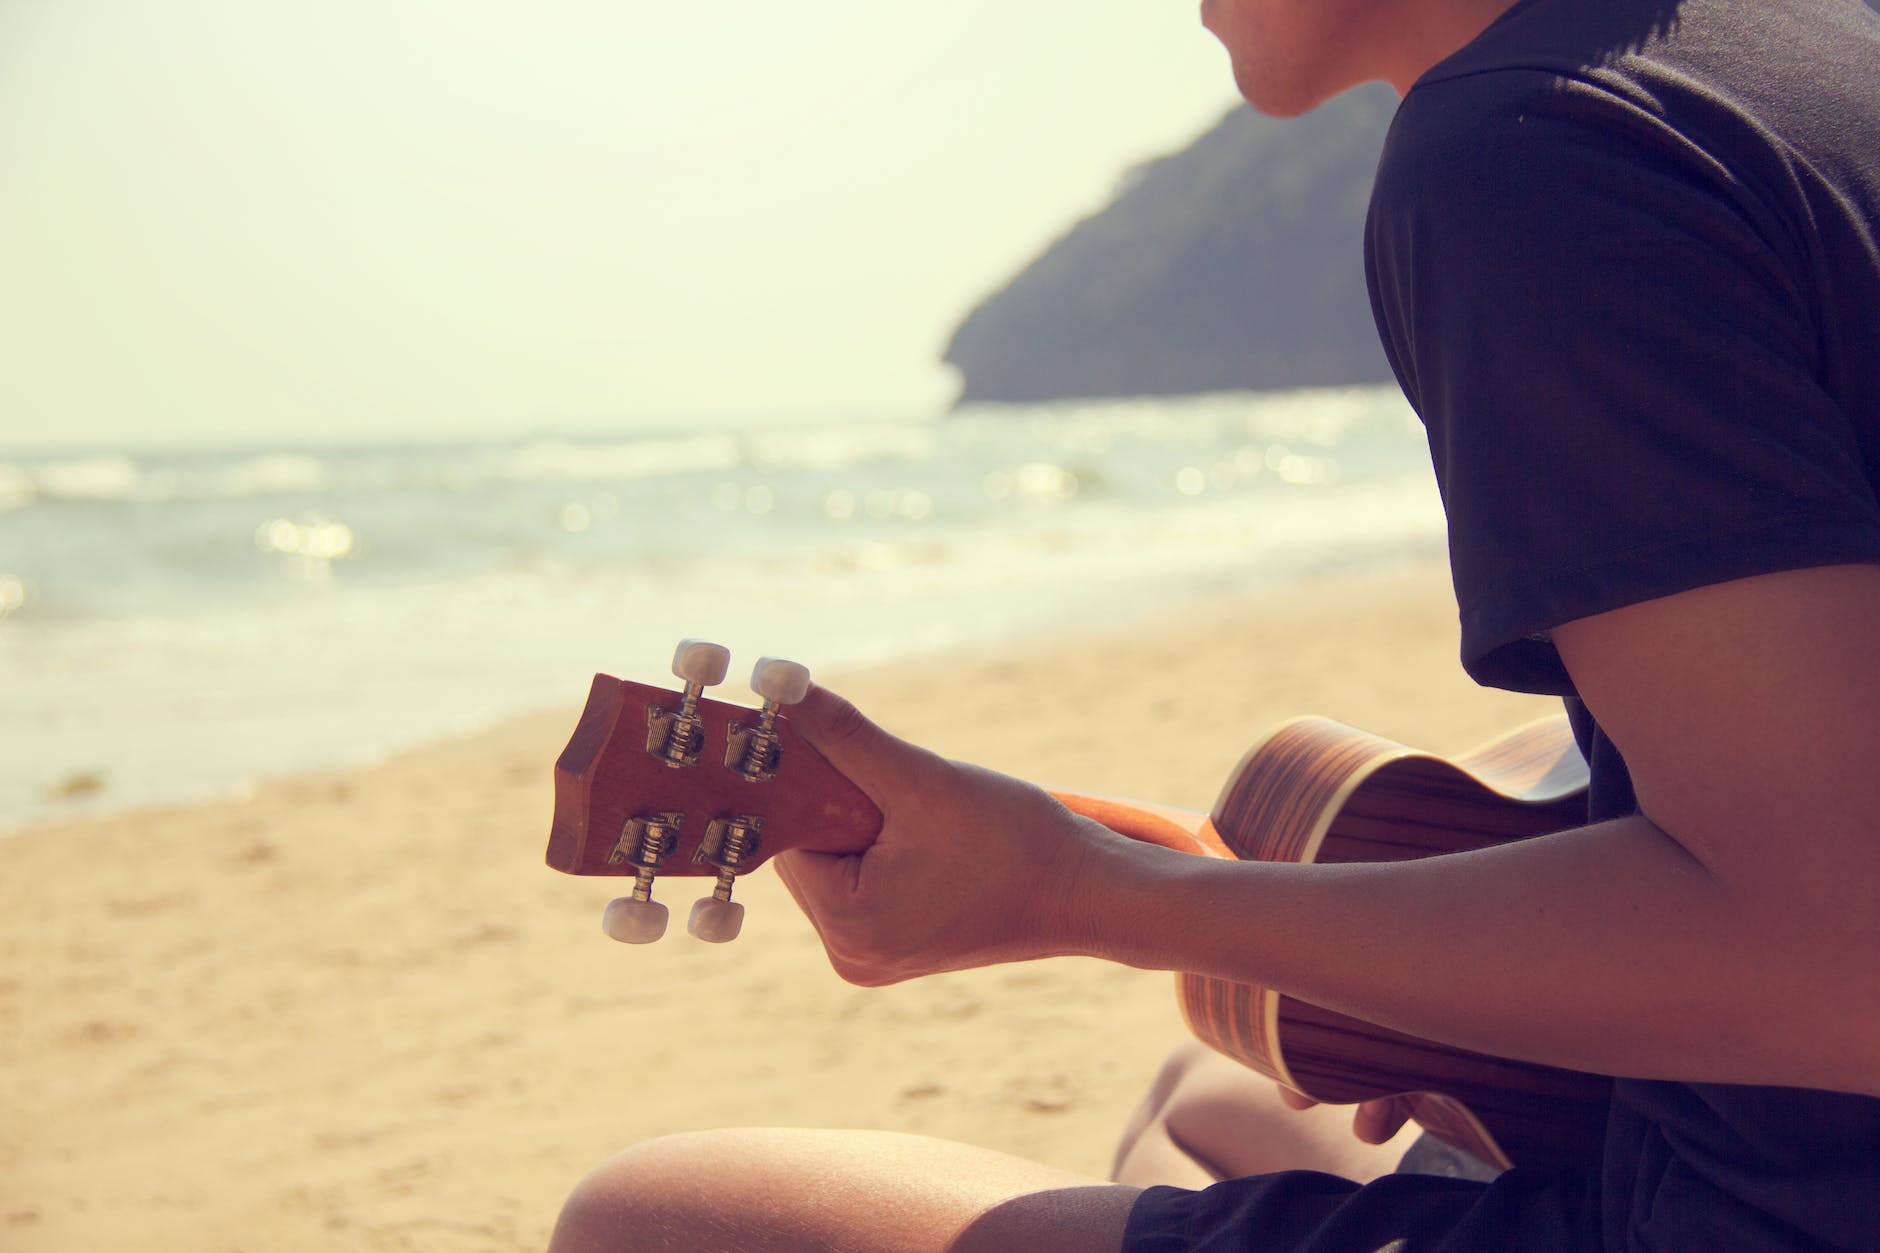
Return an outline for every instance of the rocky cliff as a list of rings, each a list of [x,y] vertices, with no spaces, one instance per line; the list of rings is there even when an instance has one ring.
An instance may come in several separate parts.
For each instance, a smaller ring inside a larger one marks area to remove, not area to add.
[[[1348,93],[1302,118],[1280,121],[1237,108],[1185,151],[1130,170],[1109,207],[1079,223],[963,320],[944,353],[964,381],[959,403],[1181,393],[1385,381],[1391,374],[1376,341],[1363,280],[1362,227],[1372,176],[1396,96],[1377,86]]]

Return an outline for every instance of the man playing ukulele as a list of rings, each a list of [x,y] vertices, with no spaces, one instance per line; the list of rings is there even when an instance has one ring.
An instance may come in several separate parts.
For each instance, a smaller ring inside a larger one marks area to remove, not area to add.
[[[1880,390],[1880,21],[1856,0],[1204,0],[1203,20],[1229,50],[1240,90],[1257,109],[1294,115],[1357,83],[1382,78],[1405,95],[1378,172],[1365,250],[1374,307],[1389,358],[1427,429],[1448,516],[1465,666],[1480,683],[1564,696],[1594,773],[1588,826],[1475,852],[1383,864],[1297,865],[1197,858],[1120,838],[1022,782],[935,757],[878,729],[831,692],[813,689],[792,724],[883,809],[881,838],[861,856],[783,853],[776,863],[846,979],[870,986],[952,969],[1071,953],[1260,984],[1383,1025],[1485,1052],[1618,1076],[1602,1156],[1578,1169],[1514,1169],[1484,1180],[1374,1171],[1362,1145],[1327,1145],[1305,1164],[1344,1171],[1280,1170],[1275,1140],[1232,1142],[1239,1091],[1153,1102],[1127,1147],[1121,1181],[1089,1179],[967,1146],[883,1133],[735,1130],[654,1140],[602,1165],[569,1198],[554,1249],[742,1249],[1776,1250],[1880,1248]],[[1179,1188],[1164,1187],[1183,1117],[1216,1139]],[[1368,1111],[1372,1139],[1392,1131],[1389,1109]]]

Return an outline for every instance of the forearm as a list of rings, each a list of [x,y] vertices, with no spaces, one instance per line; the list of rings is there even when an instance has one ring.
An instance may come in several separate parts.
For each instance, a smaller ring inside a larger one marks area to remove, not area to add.
[[[1797,900],[1792,892],[1719,878],[1648,820],[1635,817],[1479,852],[1397,863],[1306,865],[1225,862],[1142,848],[1115,848],[1082,897],[1079,916],[1093,953],[1141,967],[1180,970],[1259,984],[1383,1025],[1486,1052],[1593,1071],[1647,1077],[1824,1087],[1880,1093],[1874,1050],[1880,1005],[1867,959],[1877,938],[1871,917],[1847,919],[1844,899]]]

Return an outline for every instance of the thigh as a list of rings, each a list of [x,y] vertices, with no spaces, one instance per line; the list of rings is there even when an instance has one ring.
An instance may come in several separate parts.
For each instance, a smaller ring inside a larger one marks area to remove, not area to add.
[[[633,1250],[738,1251],[800,1250],[804,1253],[919,1253],[922,1249],[963,1253],[1021,1248],[1028,1253],[1078,1253],[1119,1248],[1137,1190],[972,1146],[889,1132],[738,1129],[684,1134],[645,1142],[605,1162],[578,1185],[561,1212],[550,1253],[597,1253]]]

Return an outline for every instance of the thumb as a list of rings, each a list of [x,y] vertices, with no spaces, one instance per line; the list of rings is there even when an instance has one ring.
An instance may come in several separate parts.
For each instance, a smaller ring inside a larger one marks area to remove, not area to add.
[[[932,760],[932,755],[878,727],[843,697],[826,688],[813,684],[802,701],[789,709],[788,721],[798,734],[878,804],[899,785],[905,787],[909,772]]]

